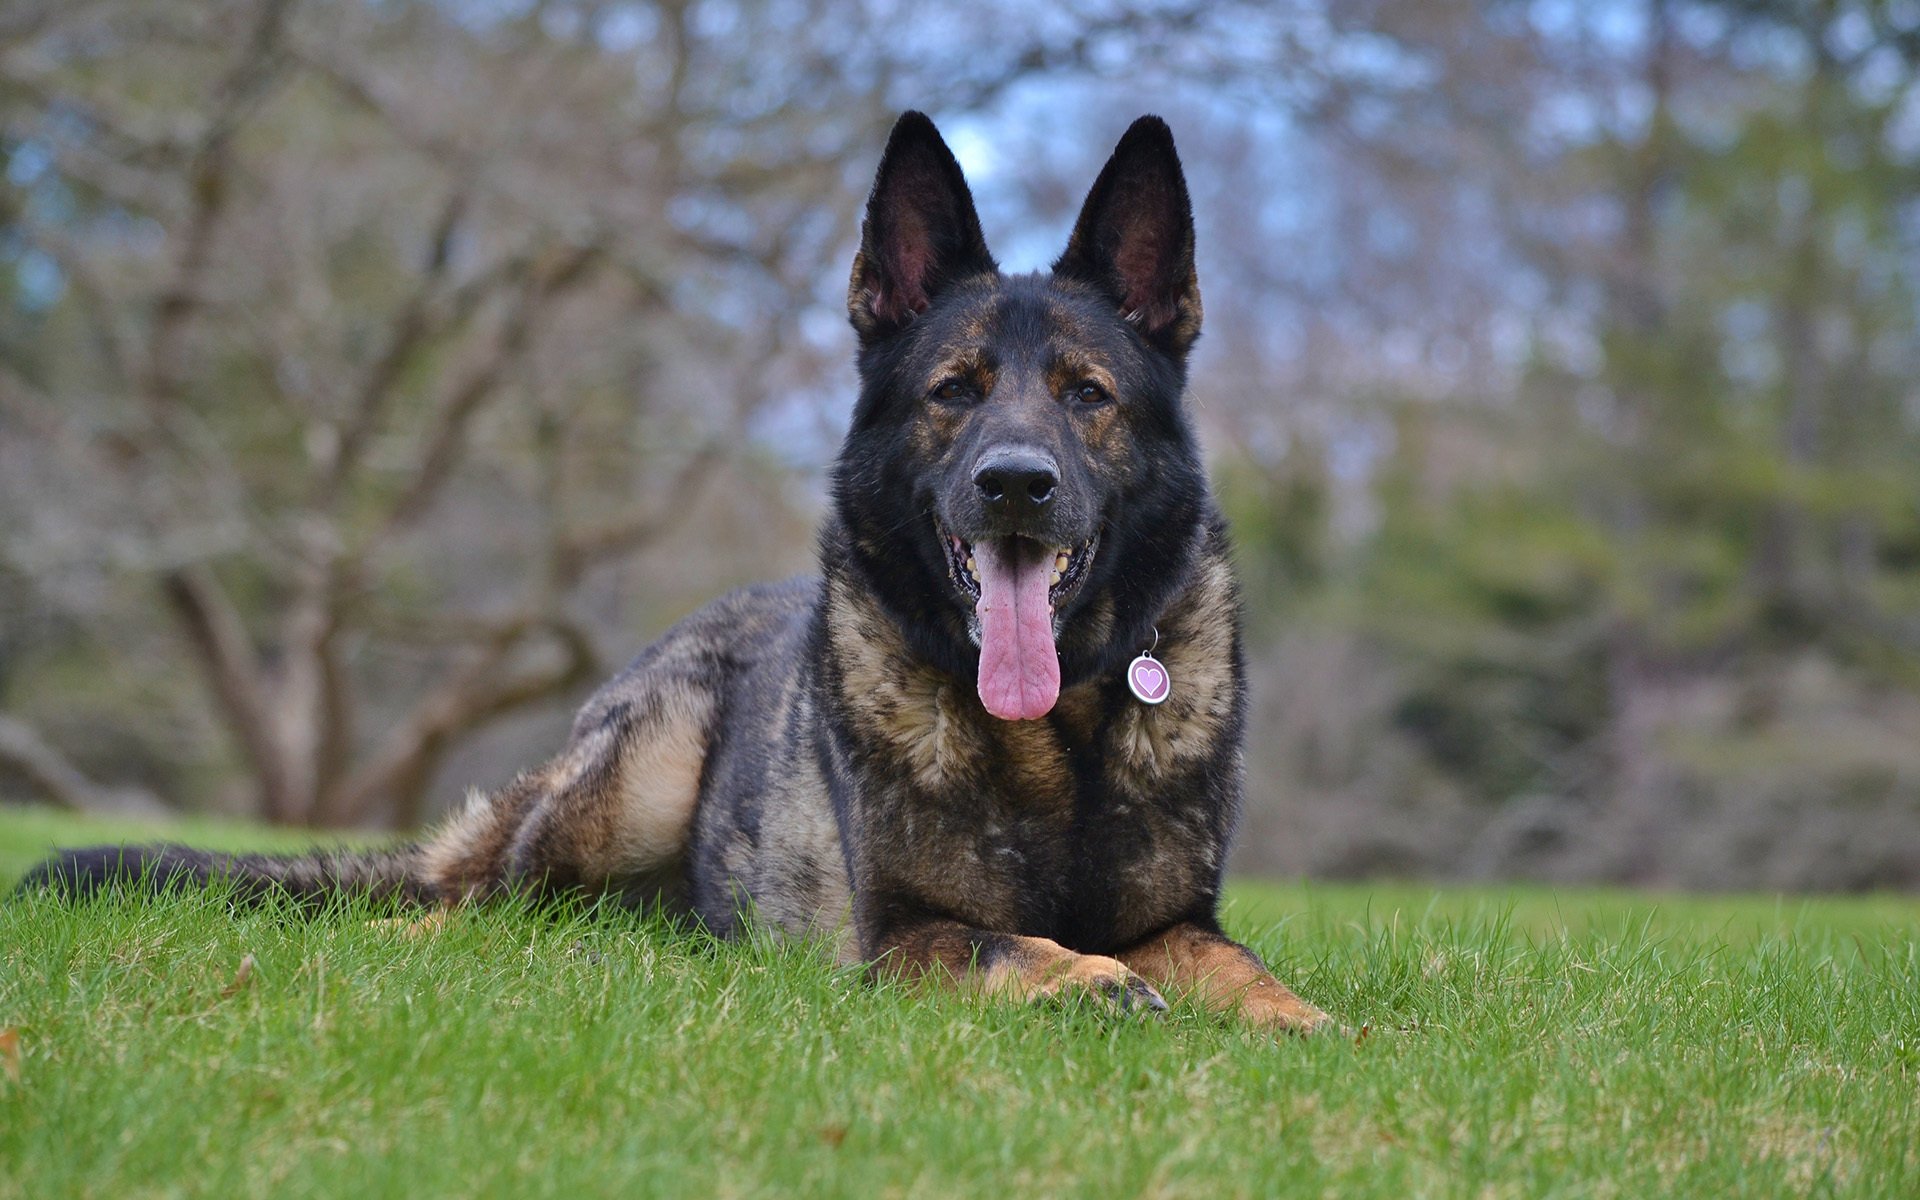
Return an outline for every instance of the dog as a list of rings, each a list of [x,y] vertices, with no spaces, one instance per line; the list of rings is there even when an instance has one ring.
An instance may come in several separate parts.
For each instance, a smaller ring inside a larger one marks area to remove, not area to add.
[[[722,936],[755,919],[797,936],[823,936],[875,971],[1027,999],[1078,998],[1123,1009],[1164,1010],[1169,992],[1267,1029],[1307,1032],[1330,1023],[1223,932],[1217,915],[1226,853],[1241,804],[1245,691],[1237,585],[1184,400],[1187,362],[1202,322],[1190,198],[1169,126],[1151,115],[1130,126],[1100,173],[1051,272],[1006,276],[988,250],[964,174],[930,119],[909,111],[894,125],[868,201],[847,295],[861,385],[819,540],[819,577],[739,590],[678,623],[584,704],[559,755],[468,806],[419,844],[391,851],[222,856],[171,845],[58,851],[23,884],[78,893],[136,880],[149,887],[226,878],[244,894],[368,894],[437,906],[501,896],[601,893],[690,915]]]

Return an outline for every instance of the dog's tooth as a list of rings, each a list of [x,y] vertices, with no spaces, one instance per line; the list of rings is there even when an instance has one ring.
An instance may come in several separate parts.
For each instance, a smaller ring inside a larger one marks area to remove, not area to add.
[[[970,576],[978,583],[979,577],[975,557],[969,553],[965,561],[965,567]]]

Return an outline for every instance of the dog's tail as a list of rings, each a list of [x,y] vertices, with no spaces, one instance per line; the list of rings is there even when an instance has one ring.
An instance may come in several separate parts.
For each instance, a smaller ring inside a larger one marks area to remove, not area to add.
[[[345,896],[427,904],[436,896],[422,876],[419,847],[409,846],[370,850],[328,849],[285,855],[217,853],[169,844],[139,846],[101,846],[60,850],[28,872],[15,894],[44,889],[68,897],[81,898],[112,889],[155,894],[172,889],[201,889],[217,882],[229,886],[235,898],[257,901],[280,895],[310,905]]]

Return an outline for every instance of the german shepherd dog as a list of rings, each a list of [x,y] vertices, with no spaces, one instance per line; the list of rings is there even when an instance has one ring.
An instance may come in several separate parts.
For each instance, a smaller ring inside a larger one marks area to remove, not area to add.
[[[1081,997],[1122,1008],[1162,1010],[1169,990],[1267,1029],[1311,1031],[1330,1019],[1284,986],[1217,921],[1223,866],[1241,799],[1245,692],[1236,584],[1183,399],[1187,358],[1201,327],[1190,200],[1169,128],[1155,116],[1134,123],[1101,172],[1051,273],[1005,276],[990,254],[962,171],[930,120],[910,111],[894,126],[872,189],[848,292],[861,386],[819,542],[820,577],[752,588],[722,598],[674,627],[585,703],[559,756],[469,806],[423,842],[399,850],[280,857],[213,854],[170,846],[66,850],[39,866],[25,884],[77,893],[135,879],[149,887],[227,877],[245,893],[281,892],[307,900],[347,891],[440,905],[511,893],[609,892],[634,905],[658,900],[725,936],[751,914],[792,935],[826,934],[872,969],[1024,998]]]

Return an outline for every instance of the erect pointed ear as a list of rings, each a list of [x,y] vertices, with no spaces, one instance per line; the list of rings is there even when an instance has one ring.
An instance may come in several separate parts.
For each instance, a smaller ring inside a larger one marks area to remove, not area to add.
[[[1185,354],[1199,334],[1202,312],[1195,268],[1191,202],[1169,127],[1157,116],[1142,116],[1126,131],[1089,193],[1063,255],[1054,263],[1053,272],[1101,287],[1146,338],[1177,356]]]
[[[854,262],[848,296],[849,314],[863,344],[893,333],[926,309],[941,289],[957,279],[998,269],[985,243],[970,192],[960,167],[931,121],[923,113],[908,111],[898,119],[889,138],[867,206],[860,249]]]

